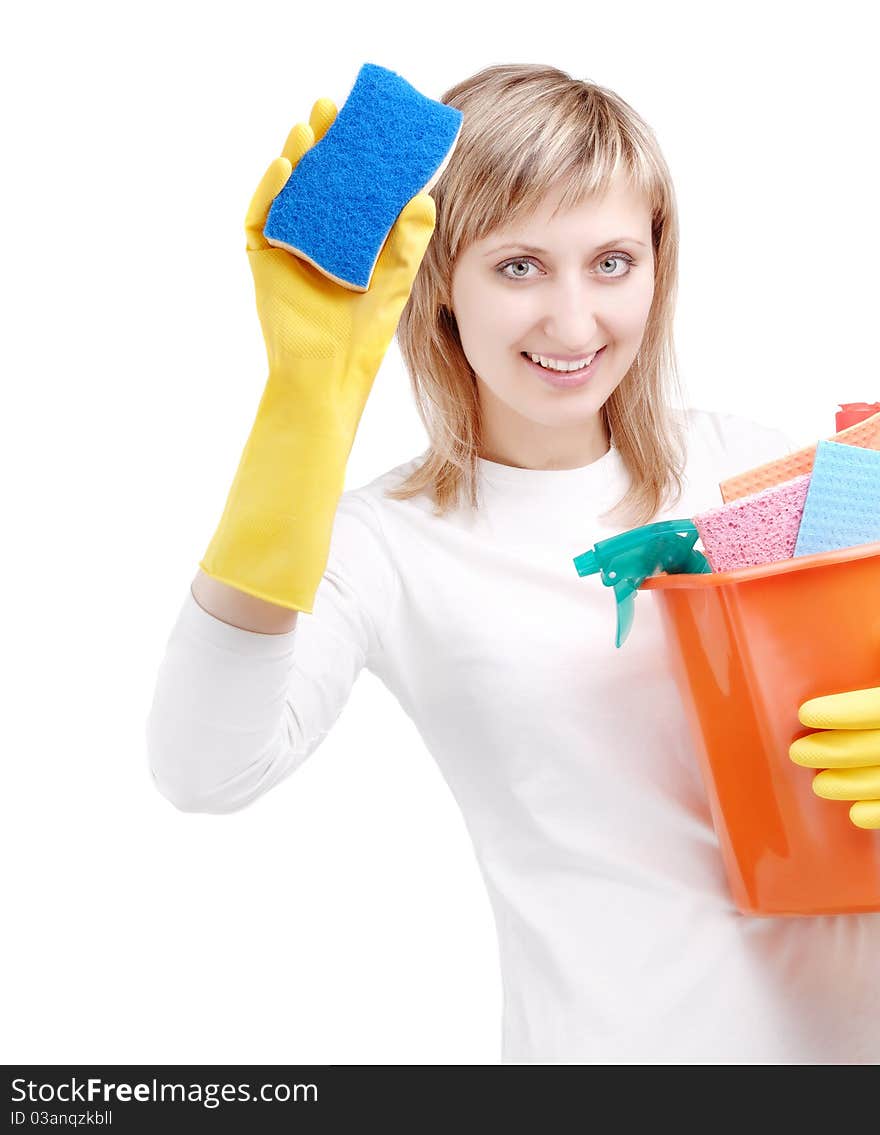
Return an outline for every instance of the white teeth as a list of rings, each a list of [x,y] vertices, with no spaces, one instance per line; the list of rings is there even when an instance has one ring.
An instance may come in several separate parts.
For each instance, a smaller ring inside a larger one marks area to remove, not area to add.
[[[529,358],[533,361],[548,369],[563,372],[575,371],[584,367],[592,361],[597,352],[593,352],[589,357],[571,362],[566,362],[555,360],[547,357],[529,353]]]

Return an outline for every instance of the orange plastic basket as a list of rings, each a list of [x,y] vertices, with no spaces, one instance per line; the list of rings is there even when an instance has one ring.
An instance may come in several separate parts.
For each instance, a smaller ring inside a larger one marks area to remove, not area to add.
[[[743,913],[757,915],[815,915],[880,911],[880,832],[856,828],[849,819],[847,802],[820,799],[811,790],[814,771],[795,765],[787,754],[792,741],[814,731],[799,722],[798,707],[809,698],[880,685],[880,542],[725,572],[701,574],[659,574],[645,580],[638,590],[655,592],[669,646],[674,673],[694,738],[734,901]]]

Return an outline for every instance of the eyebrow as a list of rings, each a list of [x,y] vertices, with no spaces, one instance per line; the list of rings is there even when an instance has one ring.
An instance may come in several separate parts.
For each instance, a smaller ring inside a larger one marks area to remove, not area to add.
[[[549,255],[548,251],[537,247],[521,243],[514,240],[495,247],[485,254],[487,256],[494,255],[506,249],[517,248],[540,255]],[[648,247],[645,243],[627,236],[620,236],[606,240],[592,251],[597,252],[612,245],[626,243],[631,243],[644,247]]]

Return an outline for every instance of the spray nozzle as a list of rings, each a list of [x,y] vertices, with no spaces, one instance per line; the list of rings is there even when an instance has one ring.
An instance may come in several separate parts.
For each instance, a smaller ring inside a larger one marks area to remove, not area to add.
[[[574,558],[574,564],[580,577],[600,572],[603,584],[614,588],[617,604],[617,626],[616,647],[620,648],[626,640],[633,623],[635,595],[644,580],[660,570],[670,574],[708,574],[712,570],[704,555],[693,547],[700,533],[690,519],[658,522],[628,531],[595,544],[592,549]]]

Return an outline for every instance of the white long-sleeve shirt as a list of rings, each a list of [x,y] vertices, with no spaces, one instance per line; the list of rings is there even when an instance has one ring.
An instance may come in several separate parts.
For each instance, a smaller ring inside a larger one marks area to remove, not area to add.
[[[488,889],[499,938],[503,991],[503,1063],[874,1064],[880,1062],[880,913],[804,918],[743,917],[732,904],[694,747],[670,668],[659,612],[649,591],[637,595],[634,627],[622,649],[614,646],[616,615],[613,592],[596,577],[578,578],[572,558],[626,527],[602,525],[597,517],[621,498],[629,480],[615,446],[584,468],[536,472],[480,460],[481,510],[466,506],[437,519],[426,496],[397,502],[382,495],[421,462],[418,457],[340,498],[328,563],[311,615],[302,614],[289,634],[265,635],[230,626],[202,610],[188,591],[168,642],[148,723],[149,762],[159,790],[181,808],[222,813],[246,806],[287,776],[315,750],[340,713],[362,666],[381,678],[414,723],[460,806]],[[721,503],[719,481],[793,450],[785,434],[737,415],[689,410],[687,481],[683,499],[653,520],[684,518]]]

